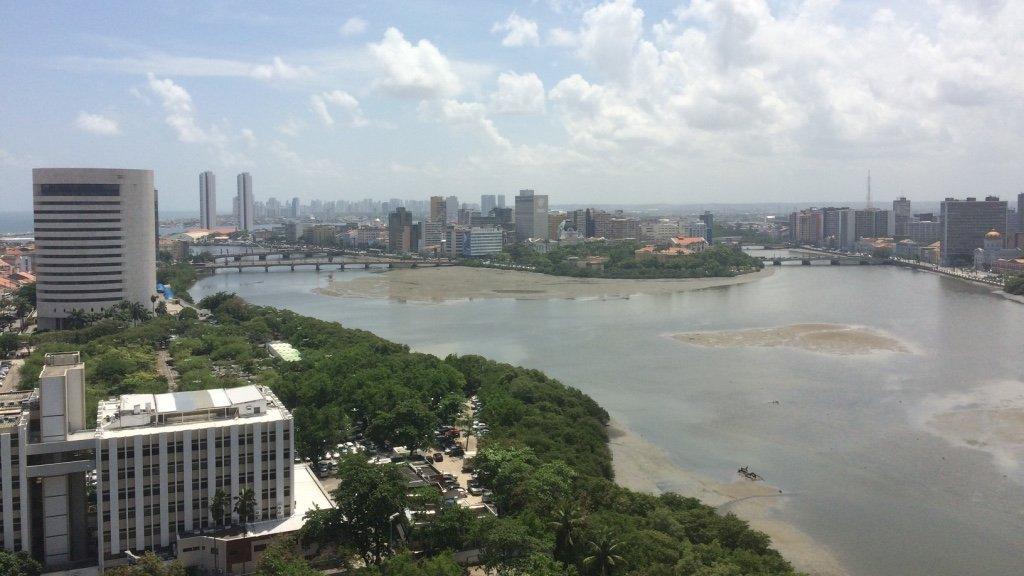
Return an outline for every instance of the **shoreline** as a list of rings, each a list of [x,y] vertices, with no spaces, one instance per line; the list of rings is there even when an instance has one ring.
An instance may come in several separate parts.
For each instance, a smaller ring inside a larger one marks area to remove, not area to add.
[[[331,281],[326,287],[313,289],[315,293],[332,297],[386,299],[411,302],[436,303],[457,300],[492,299],[541,300],[546,299],[623,299],[638,294],[668,294],[752,282],[772,275],[773,270],[769,268],[737,276],[681,279],[608,279],[553,276],[534,272],[468,267],[441,267],[443,268],[394,269],[345,281]]]
[[[612,452],[615,480],[618,485],[635,491],[657,494],[671,491],[686,497],[693,497],[723,513],[732,513],[749,523],[751,527],[771,536],[772,545],[797,570],[815,576],[852,576],[831,551],[808,534],[792,524],[777,518],[775,512],[789,496],[777,488],[762,482],[739,480],[729,483],[720,482],[680,467],[671,460],[663,450],[612,418],[608,426],[608,444]]]

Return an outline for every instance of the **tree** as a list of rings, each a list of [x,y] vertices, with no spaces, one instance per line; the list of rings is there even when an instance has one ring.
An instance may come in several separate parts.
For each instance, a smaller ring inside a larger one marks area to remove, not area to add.
[[[1020,295],[1024,295],[1024,274],[1020,274],[1018,275],[1008,275],[1005,280],[1004,285],[1004,291],[1009,294]]]
[[[462,567],[458,565],[450,554],[436,556],[417,561],[409,553],[403,553],[388,559],[381,567],[380,573],[389,576],[462,576],[465,572]]]
[[[583,524],[584,518],[579,509],[578,504],[574,501],[567,501],[556,509],[553,520],[547,524],[555,533],[555,542],[552,556],[563,563],[568,564],[571,553],[575,545],[575,536]]]
[[[342,425],[342,420],[338,415],[338,411],[330,406],[325,407],[314,405],[296,406],[293,411],[296,433],[295,440],[296,450],[301,457],[309,459],[315,467],[327,452],[336,445],[340,438],[340,429]]]
[[[5,550],[0,550],[0,574],[7,576],[39,576],[42,572],[42,565],[25,552],[12,552]]]
[[[5,332],[0,335],[0,358],[6,357],[11,353],[17,350],[20,346],[20,339],[15,333]]]
[[[391,552],[394,535],[394,523],[401,520],[406,504],[406,481],[394,466],[370,464],[362,455],[354,454],[343,457],[338,467],[337,477],[341,483],[332,493],[338,508],[311,512],[308,516],[310,520],[303,528],[303,538],[313,540],[323,544],[349,544],[356,550],[365,564],[380,565]]]
[[[598,576],[607,576],[613,573],[615,569],[624,563],[623,557],[618,554],[621,543],[613,539],[609,533],[604,533],[595,540],[588,541],[588,554],[583,560],[583,567],[589,572]]]
[[[481,559],[486,567],[491,570],[497,570],[501,573],[512,571],[522,567],[523,562],[533,554],[542,550],[544,546],[534,535],[530,528],[514,518],[507,517],[499,518],[491,518],[485,519],[478,523],[477,538],[482,551]]]
[[[218,525],[222,524],[230,506],[230,499],[223,489],[217,489],[214,494],[210,499],[209,504],[210,513],[213,518],[214,522]]]
[[[165,562],[161,559],[151,552],[146,552],[139,560],[136,564],[111,568],[104,571],[104,576],[186,576],[187,572],[181,563],[177,562]]]
[[[198,320],[198,313],[194,308],[188,307],[184,307],[177,316],[179,321],[183,322],[191,320]]]
[[[168,312],[167,306],[165,301],[160,301],[156,306],[155,311],[157,315],[166,315]]]
[[[462,506],[447,506],[431,517],[429,521],[418,529],[419,538],[428,552],[435,553],[445,550],[458,551],[463,549],[469,537],[474,531],[476,518],[473,512]]]
[[[248,488],[243,488],[236,497],[233,509],[234,513],[238,516],[239,520],[244,526],[254,518],[256,507],[256,498],[252,489]]]
[[[88,324],[90,320],[86,312],[80,309],[73,309],[64,320],[64,327],[73,330],[82,328]]]
[[[412,452],[430,445],[437,422],[436,418],[431,410],[427,406],[417,399],[408,399],[402,401],[391,411],[379,414],[371,423],[369,430],[370,437],[379,442],[386,442],[407,447]]]
[[[320,572],[312,568],[297,551],[295,542],[288,540],[272,544],[262,555],[257,566],[256,576],[320,576]]]

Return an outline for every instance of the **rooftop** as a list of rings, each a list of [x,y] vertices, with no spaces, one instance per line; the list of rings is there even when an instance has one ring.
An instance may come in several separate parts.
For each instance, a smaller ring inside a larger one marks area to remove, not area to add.
[[[208,422],[243,418],[247,419],[272,421],[288,418],[288,412],[268,388],[261,386],[249,385],[235,388],[163,393],[159,394],[127,394],[99,402],[97,414],[97,431],[102,436],[116,435],[120,430],[130,434],[132,429],[143,427],[160,427],[172,431],[180,429],[201,428]]]
[[[275,341],[267,344],[268,349],[270,350],[271,354],[279,358],[284,361],[289,362],[297,361],[301,360],[301,354],[289,343],[281,341]]]

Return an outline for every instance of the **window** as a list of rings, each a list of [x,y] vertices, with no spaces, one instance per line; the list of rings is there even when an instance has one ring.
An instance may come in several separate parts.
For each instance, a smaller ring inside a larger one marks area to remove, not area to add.
[[[100,184],[92,183],[90,184],[40,184],[40,196],[119,196],[120,185],[116,184]]]

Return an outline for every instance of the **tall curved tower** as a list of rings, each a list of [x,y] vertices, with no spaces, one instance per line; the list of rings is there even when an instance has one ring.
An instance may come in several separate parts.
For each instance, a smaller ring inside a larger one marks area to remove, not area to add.
[[[33,189],[36,255],[38,327],[42,329],[60,329],[72,311],[99,312],[122,301],[137,302],[152,311],[151,296],[155,294],[156,277],[153,238],[156,227],[154,208],[155,191],[153,170],[57,168],[33,169]]]

